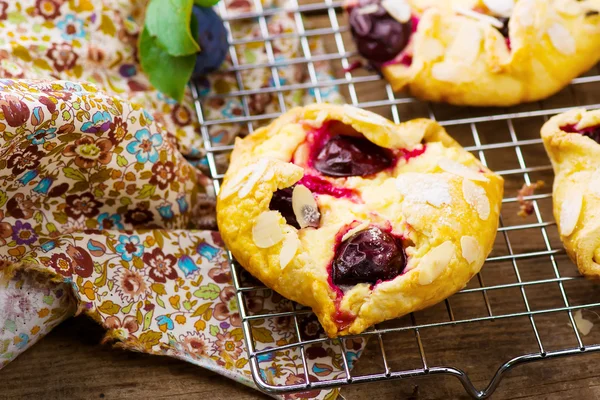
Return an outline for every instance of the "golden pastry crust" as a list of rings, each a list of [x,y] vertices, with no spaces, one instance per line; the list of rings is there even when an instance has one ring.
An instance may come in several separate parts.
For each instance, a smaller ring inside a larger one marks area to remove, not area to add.
[[[573,79],[591,68],[600,61],[600,16],[593,12],[600,10],[600,0],[517,0],[509,22],[509,41],[488,22],[472,18],[456,12],[457,7],[469,10],[478,10],[489,13],[483,0],[407,0],[419,17],[418,26],[405,51],[412,54],[412,63],[408,66],[401,63],[392,63],[382,67],[382,73],[396,91],[407,87],[414,96],[427,100],[462,105],[487,106],[507,106],[544,99],[561,90]]]
[[[559,229],[560,237],[570,257],[577,265],[581,273],[587,277],[596,279],[600,278],[600,145],[590,138],[578,133],[569,133],[564,130],[583,130],[590,127],[600,126],[600,111],[587,112],[582,109],[575,109],[551,118],[542,128],[542,138],[555,172],[553,191],[553,212]]]
[[[223,240],[241,265],[268,286],[288,298],[312,308],[329,336],[360,333],[373,324],[409,313],[435,304],[461,289],[480,270],[487,255],[493,246],[503,191],[503,179],[486,168],[472,155],[464,150],[435,121],[420,119],[397,125],[378,115],[354,107],[319,104],[291,110],[270,124],[245,138],[237,140],[217,203],[217,219]],[[362,198],[358,201],[319,194],[315,197],[322,215],[319,229],[307,228],[299,230],[286,224],[286,220],[276,212],[277,231],[293,239],[297,236],[300,243],[292,261],[282,269],[280,255],[286,239],[268,248],[259,248],[253,240],[253,229],[259,217],[269,210],[269,205],[274,192],[295,184],[306,174],[317,173],[307,165],[306,139],[309,132],[322,126],[325,121],[340,121],[351,126],[372,142],[382,147],[423,153],[412,158],[402,159],[392,168],[367,177],[332,178],[320,176],[337,186],[352,189]],[[405,272],[392,280],[373,285],[362,283],[342,291],[332,286],[329,269],[344,227],[362,222],[391,227],[391,232],[409,244],[405,249],[407,260]]]

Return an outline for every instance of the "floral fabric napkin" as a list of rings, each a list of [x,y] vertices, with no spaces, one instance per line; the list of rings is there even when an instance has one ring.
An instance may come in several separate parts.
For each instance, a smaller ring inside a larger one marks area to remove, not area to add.
[[[241,323],[225,251],[215,226],[212,181],[202,170],[203,149],[190,93],[182,104],[177,104],[152,88],[137,66],[135,45],[144,8],[144,1],[106,0],[0,0],[0,233],[0,368],[8,363],[61,322],[76,313],[85,313],[107,328],[107,338],[128,349],[179,358],[217,372],[248,385],[253,385],[242,338]],[[266,380],[276,385],[305,382],[301,354],[288,350],[260,358]],[[256,321],[252,329],[261,349],[297,342],[292,319],[284,317]],[[342,376],[340,348],[326,344],[307,348],[310,379]],[[290,302],[267,290],[254,292],[246,304],[252,312],[292,308]],[[226,119],[243,112],[241,99],[203,102],[206,119]],[[202,81],[204,95],[239,89],[233,72],[215,73]],[[251,113],[283,111],[280,97],[254,96],[249,103]],[[266,60],[266,48],[247,44],[237,48],[240,63],[260,63]],[[246,127],[230,124],[210,127],[214,142],[227,144]],[[267,20],[270,34],[295,32],[294,17],[284,13]],[[272,44],[277,57],[294,58],[302,51],[297,39],[279,39]],[[246,70],[242,75],[247,89],[274,85],[272,74]],[[251,19],[230,22],[233,35],[261,37],[257,22]],[[321,334],[314,316],[299,319],[302,340]],[[283,98],[284,107],[313,101],[310,91],[288,92]],[[256,1],[226,0],[227,13],[254,11]],[[362,353],[363,341],[347,341],[347,359],[352,363]],[[280,84],[305,82],[307,76],[281,69]],[[292,398],[336,398],[337,390],[288,395]],[[320,79],[328,77],[327,65],[316,65]],[[321,94],[331,101],[342,100],[334,90]],[[312,43],[312,51],[319,52],[319,42]],[[263,2],[263,7],[287,5]]]

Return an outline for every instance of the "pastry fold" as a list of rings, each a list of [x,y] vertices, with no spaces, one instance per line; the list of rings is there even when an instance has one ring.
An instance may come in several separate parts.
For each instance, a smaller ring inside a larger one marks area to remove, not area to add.
[[[586,111],[582,109],[576,109],[553,117],[543,127],[541,133],[544,145],[552,163],[555,173],[553,192],[553,212],[559,229],[560,237],[569,256],[577,265],[580,272],[586,277],[596,279],[600,278],[600,145],[585,133],[600,132],[600,111]]]

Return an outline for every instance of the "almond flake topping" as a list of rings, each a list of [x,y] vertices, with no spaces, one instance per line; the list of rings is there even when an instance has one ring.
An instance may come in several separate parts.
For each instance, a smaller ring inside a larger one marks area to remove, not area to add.
[[[590,321],[583,318],[582,309],[578,310],[573,314],[573,318],[578,331],[583,335],[585,336],[589,334],[594,325],[593,322]],[[571,326],[570,323],[567,325]]]
[[[446,55],[447,61],[453,61],[459,64],[469,66],[477,60],[481,50],[481,43],[483,36],[481,29],[478,25],[470,24],[462,24],[459,30],[448,48]]]
[[[463,236],[461,239],[462,256],[470,265],[474,262],[480,257],[481,253],[481,247],[477,239],[471,236]]]
[[[378,5],[376,4],[369,4],[369,5],[362,7],[358,9],[358,13],[361,15],[372,14],[377,12],[378,10]]]
[[[467,8],[461,7],[455,7],[454,10],[456,13],[475,19],[479,20],[479,21],[488,23],[497,28],[500,29],[503,27],[503,23],[498,19],[488,15],[477,12]]]
[[[433,249],[423,256],[419,263],[418,269],[419,271],[418,283],[421,285],[429,285],[441,275],[447,267],[455,253],[455,246],[451,241],[447,241]]]
[[[348,239],[358,233],[369,228],[370,225],[369,222],[363,222],[357,226],[353,228],[343,235],[342,239],[342,243]]]
[[[258,216],[255,222],[252,230],[253,240],[256,246],[260,248],[268,248],[273,246],[282,241],[284,237],[281,227],[279,223],[281,217],[278,211],[266,211]]]
[[[567,28],[562,25],[558,23],[555,23],[547,29],[547,33],[554,47],[561,53],[565,55],[570,55],[576,53],[576,45],[575,40]]]
[[[396,186],[399,192],[403,195],[406,200],[418,203],[427,203],[436,207],[451,203],[450,188],[448,182],[439,174],[429,174],[408,172],[400,175],[396,178]]]
[[[488,178],[474,170],[462,164],[452,160],[445,158],[440,160],[438,164],[441,169],[447,172],[463,177],[463,178],[475,181],[488,182],[489,180]]]
[[[239,185],[251,174],[252,174],[255,168],[255,165],[249,165],[244,167],[236,174],[232,178],[228,180],[226,185],[221,188],[220,195],[221,199],[225,199],[229,197],[235,193],[239,189]]]
[[[309,227],[313,227],[317,228],[319,226],[320,218],[320,214],[317,203],[311,191],[303,185],[296,185],[293,190],[292,197],[292,207],[297,220],[301,228]]]
[[[295,231],[291,231],[285,235],[280,254],[280,266],[283,270],[292,260],[296,254],[300,244],[297,233]]]
[[[344,112],[348,117],[367,123],[377,125],[388,125],[389,121],[383,117],[379,115],[369,111],[365,110],[346,104],[344,104],[343,108]]]
[[[404,23],[408,22],[411,18],[411,9],[410,5],[403,0],[383,0],[381,4],[384,9],[395,19],[399,22]]]
[[[513,9],[515,5],[514,0],[483,0],[483,2],[486,6],[493,14],[498,16],[507,18],[511,17]]]
[[[581,213],[583,202],[583,194],[578,190],[573,190],[567,195],[562,204],[560,215],[560,234],[567,237],[572,234],[578,222]]]
[[[462,185],[463,195],[466,201],[470,206],[474,207],[477,212],[480,219],[485,220],[489,219],[490,213],[490,203],[484,188],[476,184],[469,180],[463,179]]]
[[[247,181],[238,192],[238,197],[243,198],[247,196],[266,171],[269,164],[269,160],[265,158],[266,159],[262,159],[256,164],[254,169]]]

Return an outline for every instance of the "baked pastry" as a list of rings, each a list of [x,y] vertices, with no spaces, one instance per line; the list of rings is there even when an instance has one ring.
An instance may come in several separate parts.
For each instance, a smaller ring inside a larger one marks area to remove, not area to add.
[[[559,229],[560,237],[570,257],[577,265],[582,274],[590,278],[600,278],[600,127],[600,110],[587,112],[582,109],[576,109],[551,118],[542,128],[542,138],[555,172],[553,191],[553,212]]]
[[[379,69],[395,90],[408,88],[413,95],[422,99],[459,105],[488,106],[506,106],[543,99],[559,91],[574,78],[594,66],[600,59],[600,0],[346,0],[351,30],[360,53]]]
[[[288,298],[312,308],[329,336],[360,333],[373,324],[433,305],[461,289],[481,268],[494,242],[503,191],[503,179],[486,168],[472,155],[464,150],[435,121],[420,119],[397,125],[378,115],[350,106],[319,104],[291,110],[269,125],[242,139],[237,139],[217,202],[217,220],[224,242],[241,265],[266,285]]]

